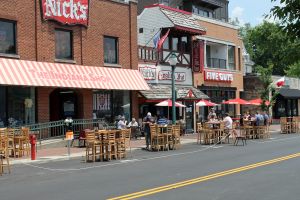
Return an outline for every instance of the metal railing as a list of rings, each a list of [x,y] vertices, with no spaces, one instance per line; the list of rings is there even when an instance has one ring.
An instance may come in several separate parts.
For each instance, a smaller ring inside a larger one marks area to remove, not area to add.
[[[66,130],[66,126],[64,120],[60,120],[58,121],[54,121],[50,122],[33,124],[29,125],[24,125],[29,128],[31,132],[36,134],[38,140],[44,140],[52,138],[61,138],[65,136]],[[78,135],[82,130],[87,129],[94,129],[95,127],[99,129],[111,129],[115,128],[115,124],[111,124],[107,122],[102,118],[98,118],[100,119],[73,119],[72,128],[73,131],[75,135]],[[11,127],[14,128],[21,128],[19,127]]]

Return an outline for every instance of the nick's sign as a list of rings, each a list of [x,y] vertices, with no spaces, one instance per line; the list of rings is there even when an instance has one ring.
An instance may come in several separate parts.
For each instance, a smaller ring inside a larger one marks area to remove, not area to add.
[[[66,24],[72,25],[79,24],[87,26],[88,24],[89,2],[89,0],[41,0],[42,6],[42,12],[44,20],[48,20],[49,19],[57,21],[61,23]]]

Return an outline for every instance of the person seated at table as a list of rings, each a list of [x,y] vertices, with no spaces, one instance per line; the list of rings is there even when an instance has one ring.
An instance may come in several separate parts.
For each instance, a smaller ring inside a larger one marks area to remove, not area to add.
[[[257,111],[255,115],[255,124],[256,126],[260,126],[264,124],[264,117]]]
[[[118,124],[118,129],[126,129],[126,123],[125,118],[126,117],[122,116],[119,121]]]
[[[218,122],[218,120],[216,116],[217,115],[212,115],[210,119],[209,118],[209,122]]]
[[[244,113],[243,118],[245,120],[250,120],[251,118],[250,112],[248,111]]]
[[[132,121],[128,123],[130,124],[127,125],[127,127],[138,127],[139,126],[138,123],[135,118],[132,118]]]
[[[168,124],[168,120],[163,116],[162,117],[161,116],[157,122],[157,124],[164,125]]]
[[[217,117],[214,109],[215,108],[211,108],[209,114],[208,115],[208,119],[209,121],[212,117],[213,115],[215,119]]]
[[[264,123],[264,125],[269,125],[269,116],[265,110],[263,113]]]

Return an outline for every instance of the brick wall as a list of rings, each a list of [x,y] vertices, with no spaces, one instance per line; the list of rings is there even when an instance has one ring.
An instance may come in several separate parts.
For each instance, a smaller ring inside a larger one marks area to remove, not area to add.
[[[49,62],[55,62],[55,29],[59,28],[73,31],[73,54],[75,63],[81,65],[104,66],[103,37],[108,36],[117,37],[119,44],[119,64],[122,68],[131,69],[137,69],[138,65],[137,44],[137,33],[136,29],[137,19],[137,4],[132,2],[128,4],[124,3],[120,3],[108,0],[96,0],[90,1],[89,24],[87,28],[79,26],[64,26],[52,21],[43,21],[41,15],[40,0],[27,1],[13,0],[8,1],[1,1],[0,18],[9,20],[13,20],[17,22],[17,50],[18,54],[22,60],[33,60]],[[37,99],[38,121],[41,122],[49,121],[49,95],[53,89],[45,88],[37,88]],[[92,90],[80,90],[82,97],[80,101],[82,108],[79,107],[80,115],[85,118],[92,118]]]

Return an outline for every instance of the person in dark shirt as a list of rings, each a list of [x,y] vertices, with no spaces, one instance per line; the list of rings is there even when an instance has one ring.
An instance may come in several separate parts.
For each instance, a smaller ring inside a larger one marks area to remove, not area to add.
[[[146,117],[143,119],[144,129],[146,144],[146,149],[149,150],[149,146],[151,142],[150,128],[150,124],[153,124],[154,120],[153,121],[153,117],[152,117],[150,112],[148,112]]]

